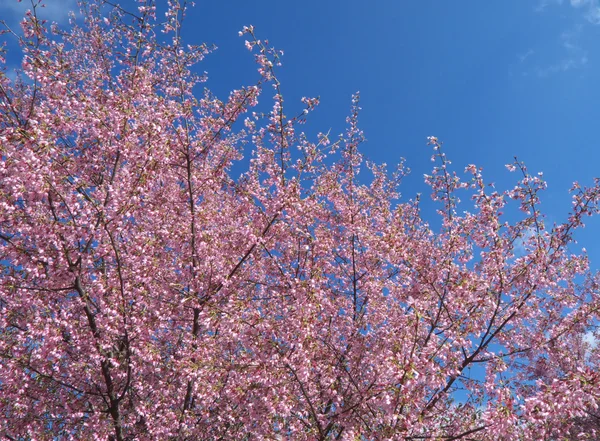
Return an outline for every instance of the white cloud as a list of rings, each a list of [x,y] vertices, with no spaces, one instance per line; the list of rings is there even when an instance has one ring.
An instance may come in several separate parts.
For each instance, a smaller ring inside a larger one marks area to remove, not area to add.
[[[587,20],[591,23],[595,25],[599,25],[600,23],[600,5],[599,7],[597,3],[593,8],[590,8],[587,12],[585,16]]]
[[[574,8],[579,9],[583,11],[583,17],[589,22],[596,25],[600,25],[600,0],[570,0],[566,3]],[[536,7],[534,8],[536,12],[542,12],[552,5],[561,5],[565,2],[562,0],[539,0]]]
[[[561,47],[564,49],[564,55],[562,59],[556,63],[543,67],[537,67],[535,70],[539,77],[545,77],[555,73],[559,73],[582,68],[588,64],[588,52],[580,46],[578,42],[579,37],[582,31],[582,26],[578,25],[573,30],[564,32],[560,36]]]
[[[528,51],[518,56],[521,63],[525,62],[525,60],[534,54],[534,50],[530,49]]]
[[[527,253],[526,245],[531,239],[536,236],[536,229],[533,227],[529,227],[522,231],[521,236],[517,238],[514,242],[513,252],[516,257],[521,257]]]
[[[61,23],[67,20],[70,11],[74,11],[78,9],[76,0],[46,0],[43,4],[36,6],[36,13],[38,18]],[[0,13],[6,21],[10,21],[13,26],[21,21],[26,11],[32,9],[32,5],[31,1],[3,0],[0,3]]]
[[[592,351],[598,347],[599,341],[593,331],[589,331],[585,333],[583,337],[583,341],[586,345],[586,355],[585,353],[586,358],[590,358]]]
[[[566,58],[555,64],[545,67],[536,69],[536,72],[539,77],[546,77],[552,74],[569,71],[569,70],[581,68],[587,64],[588,60],[586,56],[582,56],[582,57],[578,59],[574,58]]]
[[[560,5],[563,3],[563,0],[540,0],[535,8],[535,12],[540,12],[544,11],[547,7],[553,4]]]
[[[15,69],[14,68],[12,69],[7,69],[5,73],[6,77],[10,80],[11,83],[14,83],[17,79],[17,73]]]
[[[599,0],[569,0],[572,7],[578,8],[585,9],[584,17],[591,23],[596,24],[600,24],[600,7]]]
[[[583,339],[583,341],[593,349],[597,347],[598,345],[598,340],[592,331],[588,331],[590,332],[585,333]]]

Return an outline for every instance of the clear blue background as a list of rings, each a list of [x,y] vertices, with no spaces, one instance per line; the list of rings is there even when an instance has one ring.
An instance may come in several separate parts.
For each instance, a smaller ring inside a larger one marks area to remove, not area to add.
[[[462,171],[469,162],[483,167],[485,176],[501,190],[512,186],[518,177],[503,168],[515,155],[526,162],[531,172],[543,171],[549,187],[541,202],[550,223],[564,221],[571,207],[568,189],[575,180],[588,185],[598,175],[598,128],[600,93],[600,7],[597,0],[528,0],[464,1],[338,0],[199,1],[189,12],[183,27],[187,43],[213,43],[220,48],[199,67],[209,73],[208,87],[225,99],[230,89],[253,83],[258,78],[253,60],[238,33],[242,26],[254,24],[258,38],[268,38],[271,45],[286,52],[279,73],[289,116],[302,109],[301,96],[321,96],[321,107],[311,115],[308,131],[343,132],[352,92],[361,91],[361,126],[368,140],[362,150],[369,159],[394,165],[403,156],[414,173],[403,184],[403,196],[410,199],[418,192],[427,193],[421,176],[431,170],[430,151],[425,138],[431,134],[439,137],[456,169]],[[599,218],[577,236],[589,252],[594,268],[600,267]],[[73,0],[48,0],[47,17],[65,22],[65,11],[74,5]],[[0,15],[15,18],[28,1],[0,0]],[[432,212],[425,206],[426,217]]]

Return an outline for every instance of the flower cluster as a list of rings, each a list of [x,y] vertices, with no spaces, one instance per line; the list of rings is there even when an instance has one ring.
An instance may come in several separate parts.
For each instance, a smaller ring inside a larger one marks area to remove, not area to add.
[[[514,188],[500,192],[484,182],[483,171],[473,164],[456,173],[436,136],[428,137],[436,166],[425,178],[438,209],[441,227],[434,229],[421,215],[420,200],[398,201],[398,183],[408,171],[401,164],[395,174],[362,160],[359,95],[353,95],[347,131],[332,143],[329,132],[319,133],[314,141],[298,127],[319,104],[319,98],[304,98],[297,105],[285,103],[276,72],[283,54],[256,37],[252,25],[240,31],[258,64],[258,79],[221,100],[207,90],[200,96],[194,92],[205,77],[194,74],[194,66],[211,50],[206,46],[185,46],[180,37],[186,2],[169,0],[165,23],[158,22],[151,0],[132,12],[99,0],[82,2],[84,21],[75,20],[67,30],[48,30],[36,17],[37,1],[24,20],[22,80],[0,79],[0,434],[8,439],[214,440],[218,439],[363,440],[477,439],[482,440],[597,439],[593,418],[600,397],[599,350],[589,342],[600,310],[600,279],[589,269],[586,255],[571,254],[572,233],[599,210],[600,184],[573,187],[573,210],[564,223],[546,227],[539,206],[546,183],[517,160],[507,167],[520,175]],[[276,91],[270,112],[253,111],[265,87]],[[520,218],[509,223],[502,212],[512,202],[521,209]],[[457,211],[460,193],[473,203],[470,211]]]

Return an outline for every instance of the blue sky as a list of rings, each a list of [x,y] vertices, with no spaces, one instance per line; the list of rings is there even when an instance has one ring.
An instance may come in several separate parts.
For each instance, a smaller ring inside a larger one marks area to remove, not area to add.
[[[596,0],[506,0],[490,2],[409,1],[309,0],[298,1],[262,0],[198,1],[187,17],[185,37],[188,43],[211,42],[220,48],[199,67],[209,73],[209,87],[224,99],[230,89],[253,83],[257,77],[255,65],[237,32],[245,25],[254,24],[257,35],[286,52],[279,73],[289,115],[302,108],[299,99],[303,96],[321,96],[321,107],[311,115],[308,131],[343,132],[352,92],[361,91],[361,126],[367,138],[362,150],[369,159],[394,165],[403,156],[413,172],[402,188],[405,199],[426,191],[421,176],[431,170],[430,150],[426,145],[426,137],[433,134],[445,142],[445,151],[458,171],[471,162],[484,168],[484,174],[501,189],[511,186],[517,177],[503,168],[516,154],[534,172],[543,171],[549,187],[541,202],[550,222],[564,220],[570,208],[568,189],[574,180],[589,184],[598,173],[599,156],[596,137],[600,97],[600,2]],[[595,219],[577,238],[589,251],[593,266],[600,269],[599,219]],[[72,0],[48,0],[47,17],[61,21]],[[8,16],[23,8],[14,0],[1,0],[0,15]]]
[[[515,155],[526,162],[531,172],[543,171],[549,187],[541,202],[550,222],[563,220],[570,207],[569,187],[575,179],[588,184],[597,175],[600,156],[596,143],[600,96],[600,50],[600,6],[597,2],[505,0],[493,2],[399,1],[307,1],[199,2],[189,17],[190,35],[219,46],[219,50],[206,61],[211,85],[223,92],[240,85],[251,63],[236,32],[242,25],[254,24],[257,34],[285,52],[279,76],[288,102],[304,96],[321,96],[321,107],[313,116],[311,124],[324,131],[333,126],[332,134],[342,131],[353,91],[361,90],[361,125],[368,141],[362,148],[368,158],[392,165],[404,156],[413,172],[402,190],[406,198],[424,190],[421,176],[431,168],[430,151],[424,139],[433,134],[445,142],[445,150],[459,171],[471,162],[483,167],[485,175],[502,189],[512,185],[517,177],[503,168]],[[587,247],[595,267],[600,267],[600,250],[595,251],[600,223],[597,219],[579,236],[581,245]]]
[[[189,15],[190,35],[220,47],[206,62],[211,84],[223,93],[240,84],[252,61],[246,55],[237,32],[242,25],[253,24],[258,35],[286,52],[279,76],[288,102],[304,96],[321,96],[321,107],[313,116],[311,126],[337,133],[342,131],[352,92],[361,91],[361,125],[368,141],[362,147],[368,158],[393,165],[403,156],[413,172],[403,187],[404,197],[413,197],[416,192],[426,192],[421,176],[431,168],[429,148],[424,143],[429,134],[444,140],[446,152],[459,171],[472,162],[484,168],[484,174],[501,189],[512,185],[517,176],[503,168],[516,154],[534,172],[543,171],[550,187],[541,201],[550,221],[563,221],[570,208],[568,189],[574,180],[590,183],[598,173],[600,155],[595,142],[600,100],[600,50],[600,5],[595,1],[507,0],[493,2],[399,1],[305,1],[199,2]],[[595,251],[600,223],[597,219],[578,238],[589,251],[594,267],[600,267],[600,250]]]

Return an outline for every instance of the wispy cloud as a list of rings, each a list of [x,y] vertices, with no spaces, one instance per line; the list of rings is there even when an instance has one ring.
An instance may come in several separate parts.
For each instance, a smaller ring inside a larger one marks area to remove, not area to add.
[[[535,8],[534,8],[536,12],[542,12],[552,5],[562,5],[563,3],[567,3],[572,7],[583,11],[583,17],[589,22],[595,25],[600,25],[600,0],[568,0],[568,2],[564,0],[539,0]]]
[[[588,62],[588,55],[587,51],[579,45],[578,40],[582,30],[582,26],[578,25],[573,30],[564,32],[560,36],[560,43],[564,53],[564,55],[559,62],[543,67],[536,67],[535,72],[540,77],[545,77],[555,73],[570,71],[571,70],[583,68]]]
[[[596,25],[600,24],[600,4],[599,0],[570,0],[570,4],[574,7],[583,9],[585,18],[591,23]]]
[[[592,351],[594,351],[598,346],[599,342],[598,338],[594,332],[593,331],[589,331],[584,334],[583,339],[584,344],[585,342],[586,348],[586,358],[590,358]]]
[[[559,5],[563,4],[563,0],[539,0],[538,3],[535,8],[534,8],[536,12],[540,12],[544,11],[547,7],[554,4]]]
[[[76,0],[48,0],[36,8],[36,13],[40,19],[58,22],[65,22],[68,18],[69,12],[77,9],[77,4]],[[4,0],[0,2],[0,16],[13,25],[21,20],[27,10],[32,10],[32,5],[30,1]]]
[[[584,334],[583,341],[591,347],[592,349],[598,346],[598,340],[597,338],[592,331],[589,331]]]
[[[528,51],[520,55],[519,54],[519,59],[520,63],[521,63],[525,62],[527,58],[528,58],[535,53],[533,49],[529,49]]]
[[[9,79],[11,83],[15,83],[17,79],[17,73],[15,69],[13,68],[11,69],[7,69],[4,74],[5,74],[8,79]]]
[[[529,227],[524,230],[521,234],[521,236],[516,239],[514,243],[513,252],[516,257],[520,257],[524,256],[527,252],[527,244],[532,238],[536,236],[536,231],[534,227]]]

